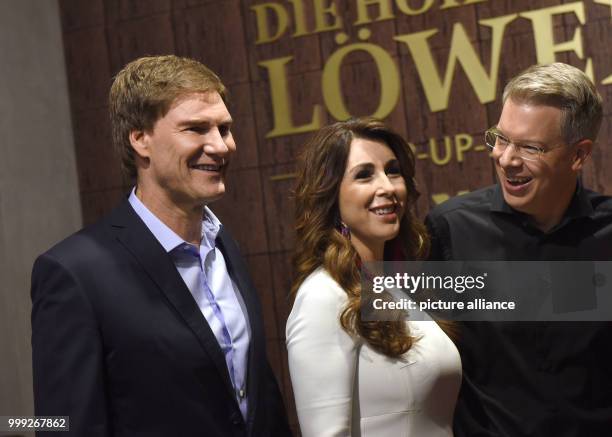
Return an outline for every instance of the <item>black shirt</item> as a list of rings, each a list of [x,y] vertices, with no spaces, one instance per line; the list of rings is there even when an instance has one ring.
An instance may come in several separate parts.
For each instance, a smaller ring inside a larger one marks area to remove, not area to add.
[[[461,354],[464,378],[455,413],[455,437],[535,437],[600,437],[612,435],[612,322],[466,322],[460,324],[457,344]],[[579,186],[561,222],[546,234],[533,225],[528,216],[512,209],[505,201],[500,187],[496,185],[449,200],[435,208],[426,219],[432,238],[431,260],[588,260],[603,261],[612,260],[612,198],[595,193]]]

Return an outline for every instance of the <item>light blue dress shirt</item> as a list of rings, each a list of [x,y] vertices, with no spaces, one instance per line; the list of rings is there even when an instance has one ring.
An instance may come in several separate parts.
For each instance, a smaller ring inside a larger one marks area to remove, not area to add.
[[[215,246],[215,239],[222,225],[218,219],[207,206],[203,209],[202,236],[199,248],[186,242],[151,212],[135,194],[134,188],[128,200],[135,211],[173,260],[178,271],[191,293],[215,336],[224,354],[230,376],[243,417],[247,418],[247,405],[246,382],[250,334],[246,308],[237,287],[231,279],[222,252]]]

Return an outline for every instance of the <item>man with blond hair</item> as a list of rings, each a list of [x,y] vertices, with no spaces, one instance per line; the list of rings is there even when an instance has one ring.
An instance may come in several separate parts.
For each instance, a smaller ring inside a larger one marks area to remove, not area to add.
[[[498,123],[486,132],[485,138],[495,165],[498,184],[450,200],[432,210],[426,221],[432,236],[432,260],[522,261],[536,261],[585,260],[612,261],[612,198],[588,190],[582,186],[579,175],[594,146],[602,120],[602,101],[593,84],[585,74],[577,68],[561,63],[532,66],[511,80],[503,92],[503,108]],[[612,349],[609,344],[612,327],[611,322],[466,322],[459,325],[458,344],[462,358],[464,377],[455,415],[455,436],[460,437],[503,437],[598,436],[609,435],[612,422]]]
[[[218,77],[200,62],[175,56],[142,57],[128,64],[116,77],[110,91],[111,131],[127,174],[136,180],[131,194],[107,217],[60,242],[36,260],[32,275],[32,334],[35,410],[37,415],[70,417],[70,431],[66,434],[80,437],[191,436],[290,436],[280,392],[266,358],[264,331],[258,298],[242,258],[232,238],[208,206],[225,194],[227,168],[237,147],[232,136],[232,119],[226,105],[226,89]]]

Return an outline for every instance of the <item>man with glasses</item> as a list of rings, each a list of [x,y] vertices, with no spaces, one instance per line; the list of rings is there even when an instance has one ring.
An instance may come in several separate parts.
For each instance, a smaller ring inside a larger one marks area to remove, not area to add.
[[[426,219],[432,238],[431,260],[547,261],[562,260],[612,260],[612,198],[584,189],[578,176],[592,150],[602,121],[602,101],[593,84],[583,72],[567,64],[555,63],[531,67],[510,81],[503,92],[503,108],[498,124],[485,133],[498,178],[498,184],[450,200],[434,209]],[[459,437],[512,436],[609,436],[612,423],[612,349],[609,345],[612,322],[465,322],[459,326],[458,344],[462,357],[464,379],[456,410],[455,435]]]

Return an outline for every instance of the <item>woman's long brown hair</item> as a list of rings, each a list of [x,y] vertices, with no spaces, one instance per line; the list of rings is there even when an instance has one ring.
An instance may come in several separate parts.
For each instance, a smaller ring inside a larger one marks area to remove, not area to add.
[[[342,235],[338,228],[340,217],[338,202],[340,185],[344,175],[351,144],[355,137],[382,143],[390,147],[399,162],[401,173],[405,181],[408,195],[406,210],[400,222],[400,230],[397,236],[385,244],[385,260],[389,259],[391,250],[395,253],[400,249],[402,259],[407,260],[419,259],[425,256],[429,248],[429,240],[425,228],[415,216],[412,207],[418,196],[414,181],[415,167],[414,154],[405,140],[378,120],[371,118],[359,118],[336,123],[323,128],[307,143],[300,159],[295,195],[296,207],[296,251],[293,262],[295,276],[291,292],[293,297],[302,283],[318,267],[322,266],[345,291],[348,296],[348,302],[340,316],[340,324],[346,332],[360,336],[376,350],[388,356],[396,357],[406,352],[412,346],[413,340],[404,321],[366,321],[361,319],[361,286],[358,266],[361,260],[349,240]]]

